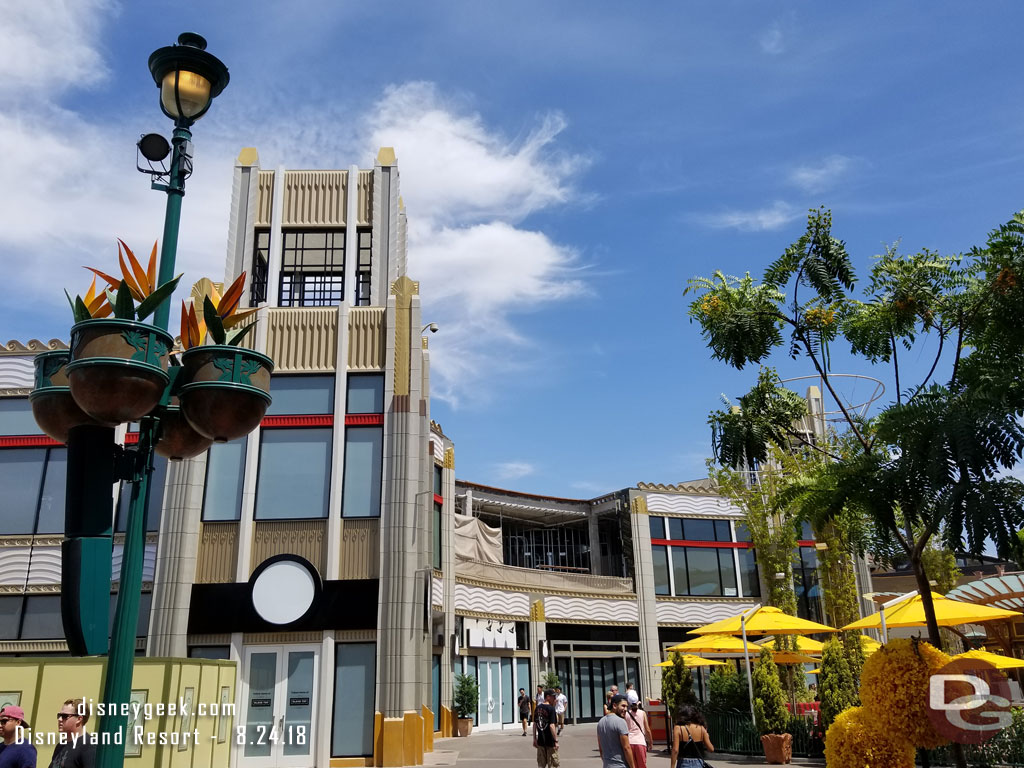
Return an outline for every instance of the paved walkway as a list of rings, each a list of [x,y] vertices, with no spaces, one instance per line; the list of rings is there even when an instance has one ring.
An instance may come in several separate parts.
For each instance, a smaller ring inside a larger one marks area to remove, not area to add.
[[[531,735],[521,736],[521,729],[498,731],[474,731],[469,738],[435,739],[434,751],[425,755],[425,766],[457,766],[461,768],[535,768],[536,760]],[[559,738],[560,768],[600,768],[600,760],[596,740],[596,723],[566,727]],[[716,753],[708,756],[715,767],[746,768],[765,766],[764,759]],[[648,758],[648,768],[671,768],[668,750],[652,752]],[[823,765],[823,762],[810,763],[798,759],[794,764],[811,765]]]

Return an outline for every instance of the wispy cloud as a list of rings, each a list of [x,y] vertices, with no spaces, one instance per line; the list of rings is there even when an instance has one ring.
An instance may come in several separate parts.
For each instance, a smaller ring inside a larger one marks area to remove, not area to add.
[[[818,192],[833,186],[845,175],[850,171],[854,164],[854,158],[839,154],[835,154],[827,157],[817,163],[798,166],[789,173],[789,181],[793,184],[808,192]]]
[[[493,471],[496,477],[500,480],[516,480],[535,473],[536,467],[530,463],[517,461],[510,461],[508,462],[501,462],[493,465]]]
[[[764,53],[771,55],[778,55],[784,52],[786,48],[784,35],[780,24],[776,22],[773,24],[759,36],[759,46]]]
[[[802,215],[802,209],[783,201],[777,201],[769,206],[752,210],[731,210],[718,213],[699,215],[695,217],[697,221],[712,228],[721,229],[735,229],[743,231],[761,231],[776,230],[797,219]]]

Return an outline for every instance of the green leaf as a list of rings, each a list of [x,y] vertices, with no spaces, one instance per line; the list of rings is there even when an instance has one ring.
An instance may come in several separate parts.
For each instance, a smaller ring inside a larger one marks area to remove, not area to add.
[[[226,333],[221,319],[217,310],[209,296],[204,297],[203,309],[204,319],[207,327],[207,331],[216,344],[222,345],[226,343]]]
[[[169,299],[171,295],[174,291],[182,275],[179,275],[155,289],[148,297],[141,302],[136,310],[136,316],[139,321],[143,321],[159,307],[165,300]]]
[[[244,339],[256,326],[256,322],[254,321],[242,328],[228,334],[226,344],[233,346],[239,346]]]
[[[115,316],[119,318],[135,320],[135,309],[134,300],[126,281],[122,280],[119,286],[113,307]]]
[[[81,297],[77,295],[73,301],[65,288],[65,294],[72,309],[74,321],[77,323],[91,318],[89,311]]]

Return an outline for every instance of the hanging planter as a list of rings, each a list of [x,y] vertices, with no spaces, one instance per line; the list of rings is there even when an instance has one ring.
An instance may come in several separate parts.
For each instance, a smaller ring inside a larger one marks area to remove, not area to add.
[[[151,325],[122,319],[94,319],[77,323],[71,330],[71,361],[66,368],[71,394],[84,412],[100,423],[109,426],[140,419],[147,414],[158,404],[169,381],[167,371],[169,351],[173,340],[169,333]]]
[[[29,397],[34,418],[44,433],[58,442],[66,443],[70,428],[95,423],[78,405],[71,395],[66,370],[70,355],[69,350],[56,350],[40,353],[34,359],[34,387]]]
[[[83,411],[101,424],[108,426],[141,419],[159,403],[169,382],[167,369],[173,337],[161,328],[142,322],[170,297],[181,275],[156,287],[156,243],[150,257],[148,267],[144,269],[124,242],[119,240],[119,259],[123,275],[121,280],[93,268],[88,268],[118,290],[95,291],[95,278],[84,300],[78,296],[71,304],[76,323],[72,328],[70,361],[66,368],[71,394]],[[127,264],[121,254],[122,248],[129,259]]]
[[[246,435],[258,426],[271,402],[269,390],[273,361],[267,356],[242,347],[223,345],[209,345],[190,349],[182,354],[183,384],[180,392],[181,412],[196,432],[216,442],[226,442]]]
[[[197,433],[217,442],[226,442],[243,436],[258,427],[271,401],[269,390],[273,361],[267,356],[238,345],[253,328],[255,323],[236,328],[258,310],[254,308],[242,310],[239,305],[246,277],[244,271],[221,296],[212,285],[212,295],[204,295],[201,321],[193,306],[182,305],[181,342],[185,350],[181,357],[182,367],[180,392],[181,412]],[[208,336],[215,343],[203,345]]]
[[[163,411],[160,418],[160,438],[155,447],[156,453],[173,461],[177,461],[195,457],[208,449],[213,441],[195,431],[181,412],[180,406],[172,400],[172,404],[168,405]]]

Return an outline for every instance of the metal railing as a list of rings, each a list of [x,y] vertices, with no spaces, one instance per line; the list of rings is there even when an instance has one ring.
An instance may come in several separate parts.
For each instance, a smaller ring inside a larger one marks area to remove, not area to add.
[[[706,712],[705,716],[710,736],[717,752],[747,755],[759,755],[764,754],[760,738],[748,712],[735,712]],[[790,719],[787,731],[793,735],[792,749],[794,757],[820,758],[823,754],[823,737],[811,716],[795,716]]]

